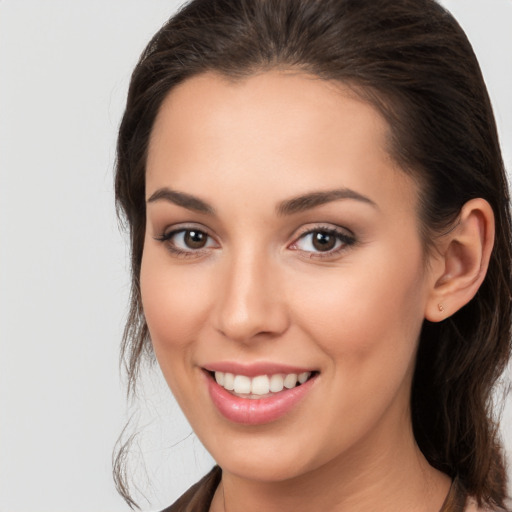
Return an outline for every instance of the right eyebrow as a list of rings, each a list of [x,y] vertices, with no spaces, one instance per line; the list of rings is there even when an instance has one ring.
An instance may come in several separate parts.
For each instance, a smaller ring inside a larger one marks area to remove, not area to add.
[[[186,193],[173,190],[167,187],[158,189],[147,199],[147,203],[150,203],[163,200],[172,203],[190,210],[209,215],[215,215],[215,211],[213,207],[201,199],[195,196]]]
[[[345,188],[344,188],[325,191],[317,191],[309,193],[286,200],[279,204],[277,209],[278,215],[289,215],[294,214],[323,205],[324,204],[342,199],[353,199],[370,205],[373,207],[378,208],[376,203],[369,198],[353,190]]]

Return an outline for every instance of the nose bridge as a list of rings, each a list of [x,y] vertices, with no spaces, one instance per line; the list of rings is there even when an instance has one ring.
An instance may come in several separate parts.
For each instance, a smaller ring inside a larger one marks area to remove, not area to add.
[[[225,336],[234,340],[244,342],[249,341],[259,334],[276,335],[286,330],[287,320],[285,306],[280,299],[278,272],[276,264],[272,262],[264,250],[259,247],[246,246],[232,251],[231,257],[227,258],[220,280],[221,291],[217,308],[217,327]]]

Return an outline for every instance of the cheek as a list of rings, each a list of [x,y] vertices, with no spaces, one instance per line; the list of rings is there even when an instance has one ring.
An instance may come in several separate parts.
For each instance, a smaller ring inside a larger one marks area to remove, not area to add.
[[[205,290],[210,284],[201,271],[196,268],[193,272],[185,266],[170,265],[165,251],[157,251],[149,249],[144,251],[141,268],[141,295],[144,313],[150,333],[153,345],[158,358],[158,352],[167,351],[185,350],[192,340],[196,339],[199,331],[202,327],[208,314],[208,309],[205,298],[209,295]]]
[[[323,359],[322,370],[329,389],[325,394],[326,400],[331,405],[327,410],[324,404],[320,404],[314,414],[325,427],[325,437],[332,436],[340,446],[355,441],[384,415],[385,411],[396,408],[403,412],[408,409],[411,382],[414,366],[418,338],[423,320],[423,300],[418,292],[424,284],[421,265],[388,265],[384,274],[376,267],[350,265],[350,271],[341,269],[339,274],[330,273],[309,283],[307,298],[295,303],[296,321],[327,358]],[[343,436],[339,432],[339,418],[345,418]]]
[[[423,321],[424,300],[421,291],[424,286],[424,279],[421,262],[420,250],[407,264],[394,263],[392,256],[381,253],[335,272],[327,272],[309,283],[307,296],[296,303],[296,320],[333,360],[347,366],[350,372],[356,372],[359,363],[373,359],[383,361],[402,359],[403,364],[408,363],[414,354],[417,340]]]

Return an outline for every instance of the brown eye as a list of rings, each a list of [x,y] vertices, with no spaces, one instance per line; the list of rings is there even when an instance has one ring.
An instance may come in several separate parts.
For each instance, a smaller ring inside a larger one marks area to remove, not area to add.
[[[312,244],[314,248],[318,251],[322,252],[331,250],[335,247],[337,240],[336,236],[331,233],[322,231],[312,232]]]
[[[208,235],[202,231],[194,230],[186,230],[184,233],[184,243],[188,248],[193,249],[199,249],[204,248],[208,240]]]
[[[186,254],[190,255],[202,253],[202,250],[212,249],[218,247],[214,239],[204,231],[198,229],[190,228],[188,229],[178,229],[167,233],[155,238],[166,245],[167,249],[172,253],[182,256]]]
[[[328,228],[316,228],[305,233],[301,236],[291,245],[290,249],[298,250],[304,253],[309,253],[310,257],[330,256],[334,257],[341,251],[355,244],[356,240],[354,236],[346,233],[346,231],[336,228],[332,229]]]

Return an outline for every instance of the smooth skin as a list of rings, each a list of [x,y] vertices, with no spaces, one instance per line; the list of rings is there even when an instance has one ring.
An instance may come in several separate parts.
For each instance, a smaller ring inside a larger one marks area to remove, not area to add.
[[[141,272],[142,301],[156,357],[169,386],[201,441],[224,471],[211,508],[213,512],[329,511],[438,512],[450,487],[450,479],[430,466],[417,447],[412,432],[409,399],[419,333],[424,320],[441,321],[472,299],[484,277],[493,241],[493,214],[487,202],[478,198],[467,203],[451,232],[435,240],[436,248],[427,254],[420,236],[417,185],[390,157],[387,150],[389,128],[378,112],[347,87],[293,71],[269,71],[235,82],[212,73],[197,76],[174,88],[163,103],[151,134],[146,175],[147,225]],[[224,418],[210,401],[202,367],[216,361],[276,362],[319,371],[315,384],[299,404],[278,420],[262,425],[239,425]],[[320,204],[289,208],[295,197],[338,190]]]

